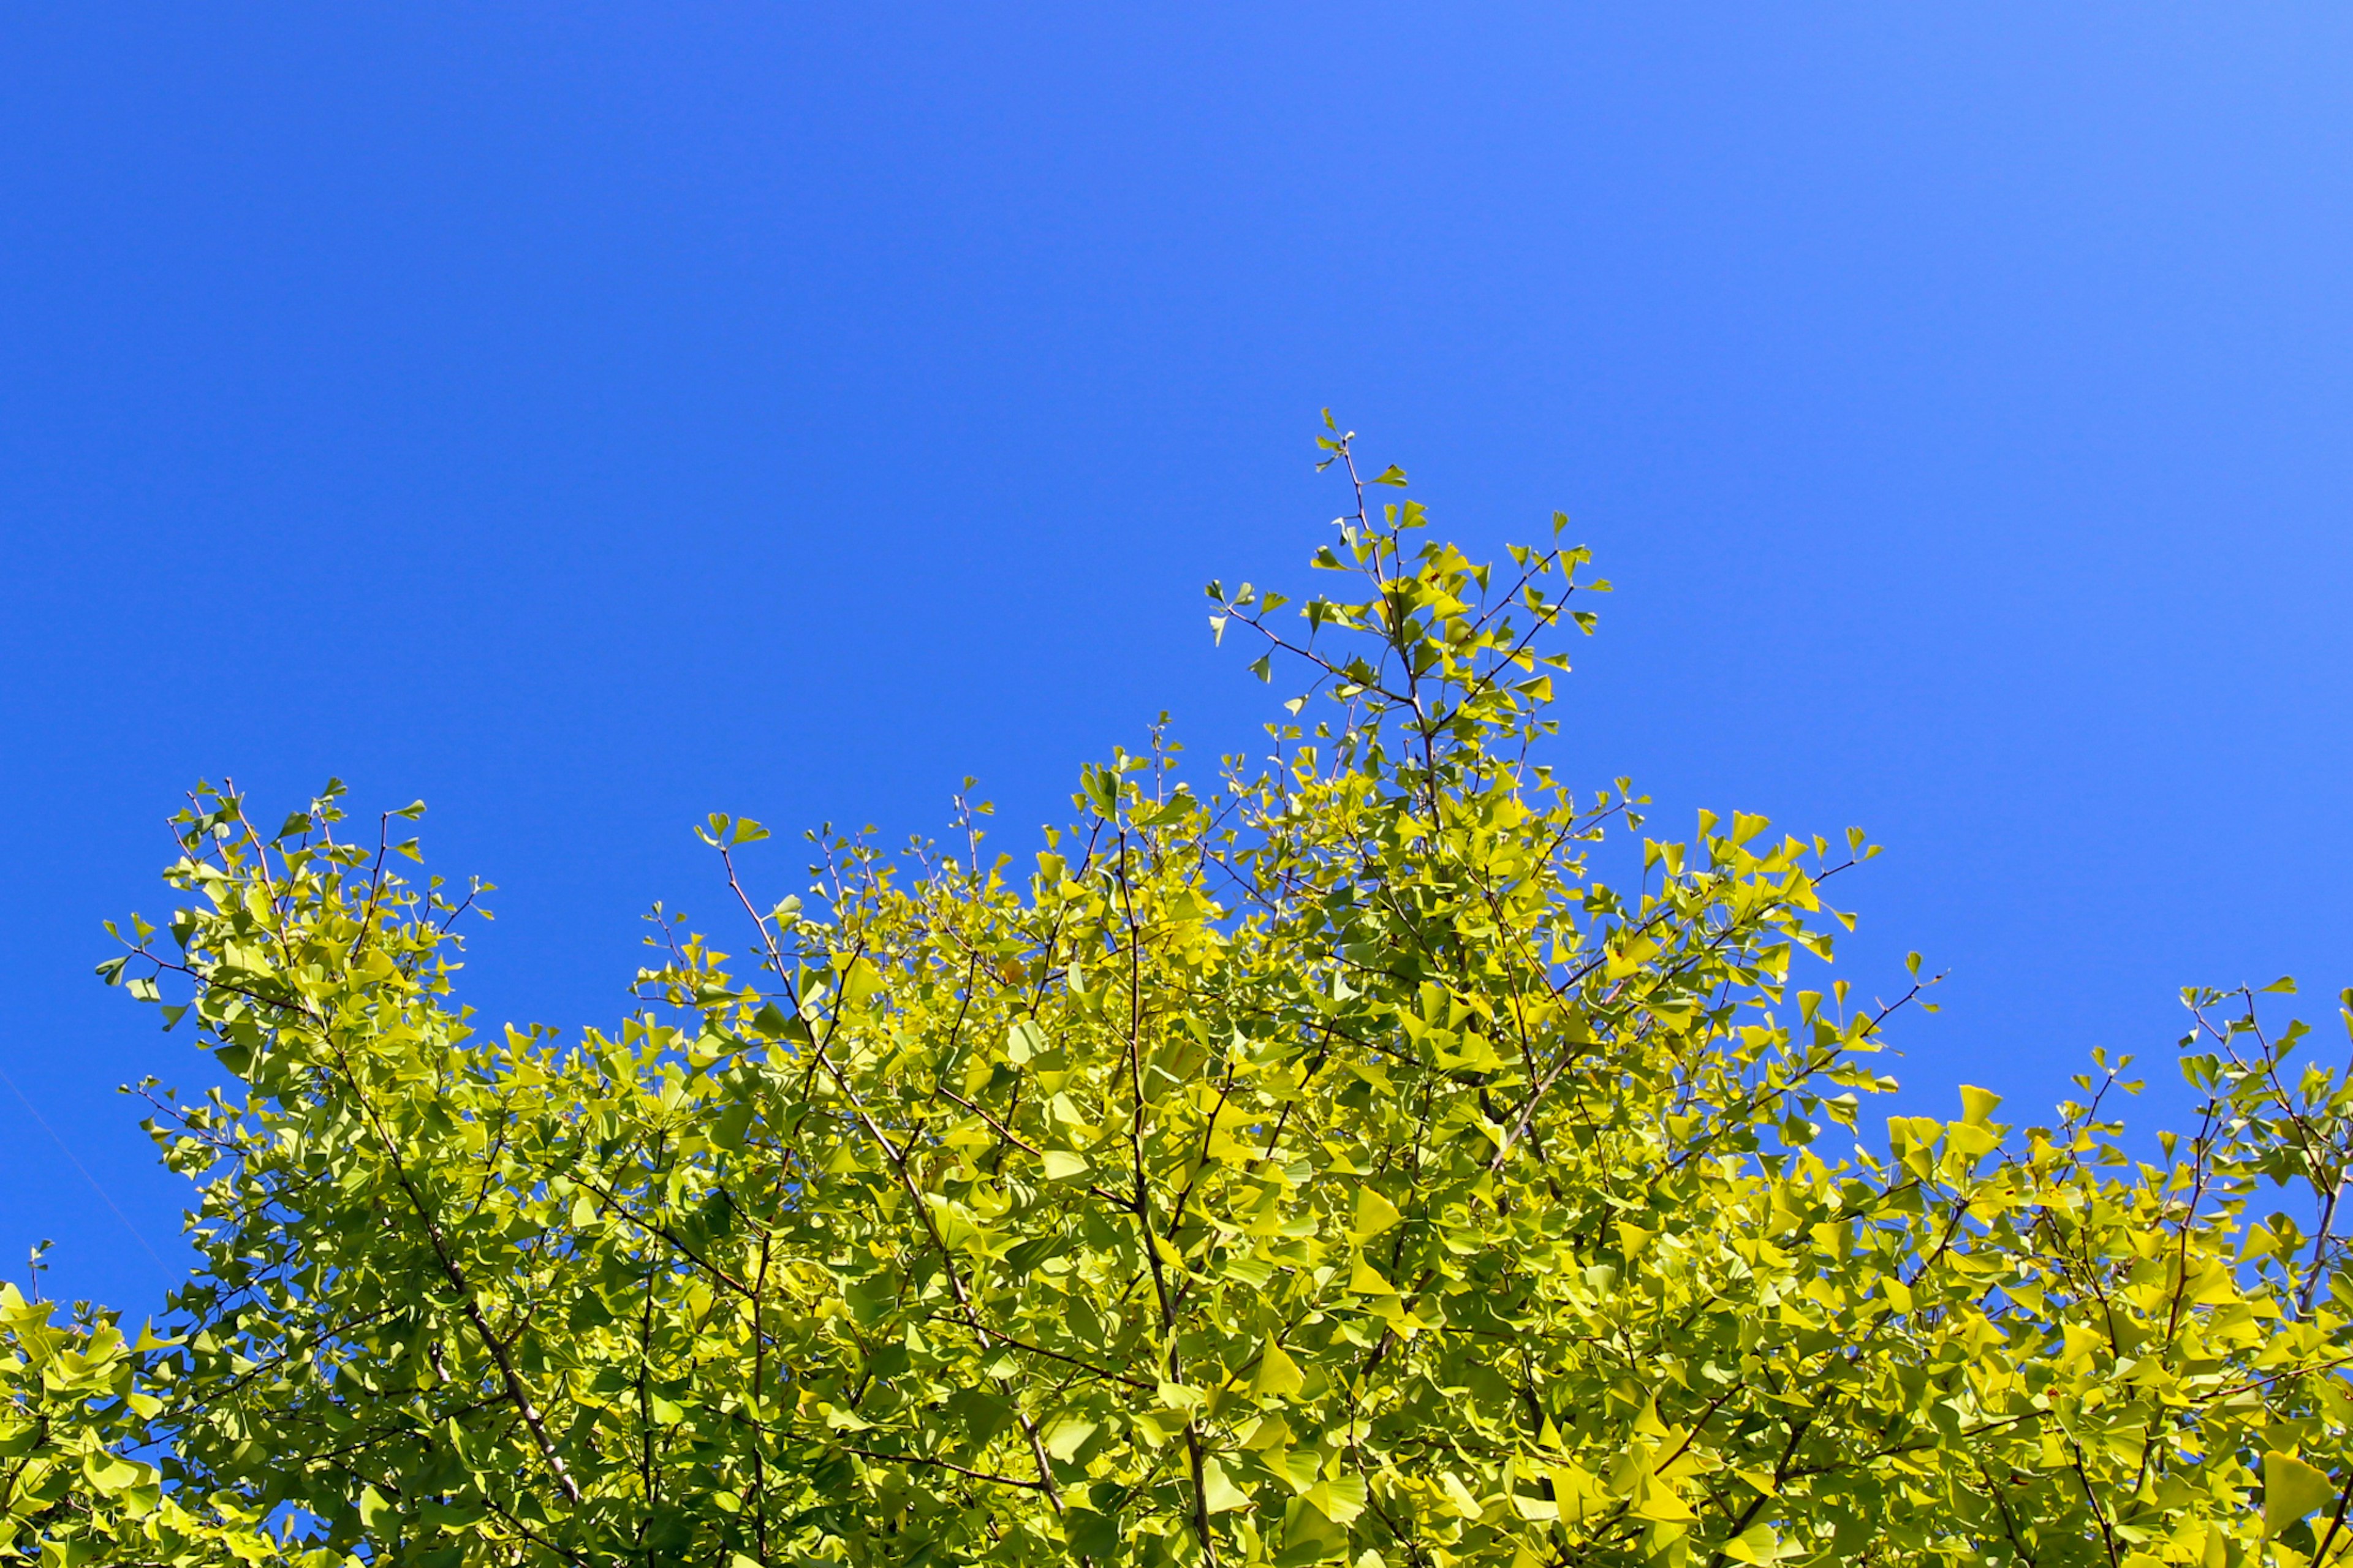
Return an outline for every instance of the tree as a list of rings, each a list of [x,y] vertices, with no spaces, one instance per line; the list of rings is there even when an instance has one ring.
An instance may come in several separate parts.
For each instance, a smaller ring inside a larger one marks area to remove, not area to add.
[[[891,859],[862,840],[820,837],[813,896],[766,906],[737,871],[758,824],[715,816],[705,828],[749,945],[742,965],[667,915],[637,1016],[569,1044],[539,1028],[480,1032],[454,993],[470,891],[397,875],[396,811],[355,840],[335,787],[268,833],[227,787],[195,795],[167,880],[185,901],[161,930],[133,918],[104,974],[195,1026],[236,1089],[185,1101],[149,1086],[164,1158],[197,1183],[199,1271],[173,1299],[168,1333],[125,1345],[101,1316],[68,1330],[11,1304],[17,1344],[8,1498],[16,1553],[186,1561],[227,1552],[424,1563],[1151,1563],[1440,1568],[1455,1563],[2297,1563],[2353,1554],[2348,1271],[2330,1220],[2353,1154],[2347,1073],[2311,1063],[2246,993],[2194,992],[2181,1066],[2202,1100],[2197,1131],[2133,1152],[2112,1112],[2127,1064],[2103,1060],[2049,1123],[2013,1131],[1974,1087],[1953,1121],[1902,1117],[1845,1155],[1890,1014],[1923,998],[1918,966],[1884,1005],[1803,978],[1833,955],[1826,887],[1874,851],[1704,814],[1689,842],[1643,839],[1631,886],[1604,881],[1597,854],[1642,827],[1631,785],[1581,796],[1544,763],[1558,632],[1590,629],[1582,549],[1517,547],[1500,572],[1433,541],[1398,469],[1359,479],[1352,437],[1322,439],[1356,503],[1314,563],[1343,586],[1303,601],[1211,584],[1217,631],[1261,642],[1255,672],[1304,671],[1269,760],[1195,792],[1166,740],[1083,772],[1076,818],[1020,867],[983,848],[984,806],[961,807],[957,842]],[[2311,1226],[2253,1207],[2266,1183],[2300,1195]]]

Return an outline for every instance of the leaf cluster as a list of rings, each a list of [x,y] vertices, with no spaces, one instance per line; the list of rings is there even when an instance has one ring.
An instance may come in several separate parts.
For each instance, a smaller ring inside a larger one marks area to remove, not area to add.
[[[2353,1084],[2242,993],[2193,992],[2182,1066],[2201,1101],[2197,1131],[2135,1154],[2113,1112],[2129,1065],[2103,1061],[2046,1125],[2006,1126],[1992,1092],[1964,1089],[1958,1115],[1860,1131],[1889,1017],[1925,996],[1917,963],[1890,1002],[1807,985],[1852,921],[1824,899],[1873,848],[1706,815],[1689,841],[1649,839],[1630,784],[1583,796],[1544,763],[1564,632],[1591,630],[1585,552],[1552,539],[1494,570],[1435,540],[1397,468],[1366,480],[1336,425],[1323,442],[1355,500],[1316,563],[1339,586],[1304,600],[1211,584],[1215,631],[1260,640],[1259,674],[1304,674],[1264,763],[1233,759],[1198,794],[1167,740],[1085,770],[1068,824],[1021,867],[984,849],[985,806],[960,804],[960,841],[888,858],[864,839],[820,833],[808,897],[765,905],[737,865],[759,824],[714,816],[704,829],[749,942],[740,963],[659,910],[638,1009],[611,1031],[480,1030],[454,991],[474,894],[399,875],[392,813],[354,840],[333,788],[269,834],[226,785],[181,815],[168,924],[132,921],[105,976],[194,1023],[234,1087],[193,1102],[149,1087],[164,1157],[197,1184],[198,1274],[174,1296],[171,1336],[126,1345],[99,1319],[69,1331],[10,1301],[14,1550],[176,1562],[203,1548],[422,1563],[1311,1564],[2168,1563],[2337,1563],[2353,1552],[2353,1338],[2336,1208],[2353,1153]],[[1596,858],[1614,835],[1641,844],[1640,871],[1612,881]]]

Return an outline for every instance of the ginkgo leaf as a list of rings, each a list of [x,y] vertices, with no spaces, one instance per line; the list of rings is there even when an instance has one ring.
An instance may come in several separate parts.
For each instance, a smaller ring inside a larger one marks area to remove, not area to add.
[[[1345,1527],[1354,1521],[1365,1510],[1367,1489],[1360,1477],[1350,1475],[1319,1482],[1302,1495],[1302,1500],[1332,1523]]]
[[[1252,1392],[1262,1398],[1284,1398],[1298,1394],[1303,1386],[1303,1376],[1300,1369],[1280,1343],[1269,1339],[1261,1347],[1257,1373],[1252,1384]]]
[[[1725,1541],[1718,1550],[1725,1558],[1737,1563],[1762,1564],[1775,1562],[1783,1555],[1778,1539],[1770,1525],[1760,1521]]]
[[[1688,1503],[1672,1489],[1658,1482],[1646,1482],[1631,1511],[1638,1517],[1661,1522],[1686,1522],[1697,1517]]]
[[[1401,1217],[1398,1210],[1375,1188],[1366,1185],[1357,1187],[1351,1238],[1360,1243],[1381,1234],[1398,1223]]]
[[[1040,1437],[1047,1450],[1054,1458],[1067,1462],[1072,1459],[1081,1447],[1101,1427],[1098,1422],[1081,1413],[1071,1411],[1062,1413],[1040,1429]]]
[[[1221,1462],[1213,1458],[1204,1461],[1203,1503],[1208,1512],[1214,1515],[1250,1506],[1250,1496],[1233,1482]]]
[[[2275,1536],[2335,1499],[2337,1488],[2327,1476],[2295,1457],[2272,1450],[2263,1456],[2264,1520],[2266,1534]]]

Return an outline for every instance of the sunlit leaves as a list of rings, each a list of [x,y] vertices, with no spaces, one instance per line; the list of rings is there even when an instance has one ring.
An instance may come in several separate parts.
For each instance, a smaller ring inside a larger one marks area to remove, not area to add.
[[[1358,482],[1351,437],[1329,420],[1321,448],[1356,503],[1314,561],[1332,591],[1304,599],[1211,584],[1218,630],[1257,637],[1257,675],[1303,683],[1264,758],[1187,784],[1168,742],[1084,769],[1072,812],[1021,871],[983,849],[984,807],[962,807],[955,840],[890,859],[864,839],[819,834],[807,899],[756,899],[735,854],[767,836],[748,818],[708,818],[740,958],[658,908],[637,1012],[608,1031],[480,1030],[453,994],[465,894],[394,875],[392,818],[348,836],[338,785],[266,836],[230,788],[200,790],[181,819],[169,923],[127,922],[103,979],[192,1015],[236,1090],[188,1103],[156,1095],[165,1159],[198,1184],[202,1271],[176,1296],[169,1339],[123,1346],[101,1319],[52,1331],[46,1309],[13,1307],[16,1551],[164,1561],[311,1550],[386,1563],[1320,1564],[2291,1563],[2344,1557],[2353,1401],[2336,1198],[2353,1163],[2353,1089],[2244,994],[2195,993],[2184,1064],[2202,1121],[2149,1157],[2114,1121],[2126,1064],[2102,1059],[2049,1125],[2006,1127],[1988,1089],[1856,1142],[1885,1021],[1926,985],[1916,956],[1883,1002],[1824,969],[1850,921],[1825,888],[1876,851],[1704,813],[1690,838],[1648,837],[1631,784],[1579,796],[1543,765],[1564,636],[1591,630],[1581,549],[1522,545],[1495,569],[1434,538],[1397,468]]]

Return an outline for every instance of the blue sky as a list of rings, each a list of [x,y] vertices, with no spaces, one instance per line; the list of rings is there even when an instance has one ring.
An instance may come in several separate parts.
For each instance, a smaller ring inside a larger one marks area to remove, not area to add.
[[[1594,784],[1631,773],[1678,834],[1699,805],[1760,811],[1801,832],[1866,825],[1890,851],[1847,888],[1857,985],[1884,989],[1907,947],[1952,970],[1943,1015],[1905,1024],[1901,1070],[1927,1108],[1967,1079],[2047,1106],[2094,1045],[2169,1058],[2179,984],[2298,975],[2334,1051],[2333,991],[2353,982],[2352,763],[2353,17],[2332,7],[2048,6],[119,6],[96,3],[0,19],[1,734],[19,822],[0,930],[16,973],[0,1065],[124,1214],[119,1222],[15,1096],[0,1093],[0,1259],[56,1237],[53,1289],[148,1307],[182,1203],[113,1086],[145,1074],[203,1081],[189,1044],[90,978],[106,915],[162,909],[163,818],[194,778],[229,774],[274,812],[338,773],[371,807],[426,797],[434,864],[501,885],[466,983],[490,1018],[611,1021],[654,899],[730,930],[694,822],[704,811],[933,830],[963,774],[978,774],[1011,850],[1063,811],[1077,769],[1168,710],[1200,759],[1249,742],[1271,698],[1206,636],[1204,579],[1293,580],[1340,499],[1311,468],[1316,409],[1331,404],[1470,546],[1529,536],[1560,506],[1619,586],[1564,698],[1563,767]],[[801,864],[787,833],[760,868],[781,895]]]

